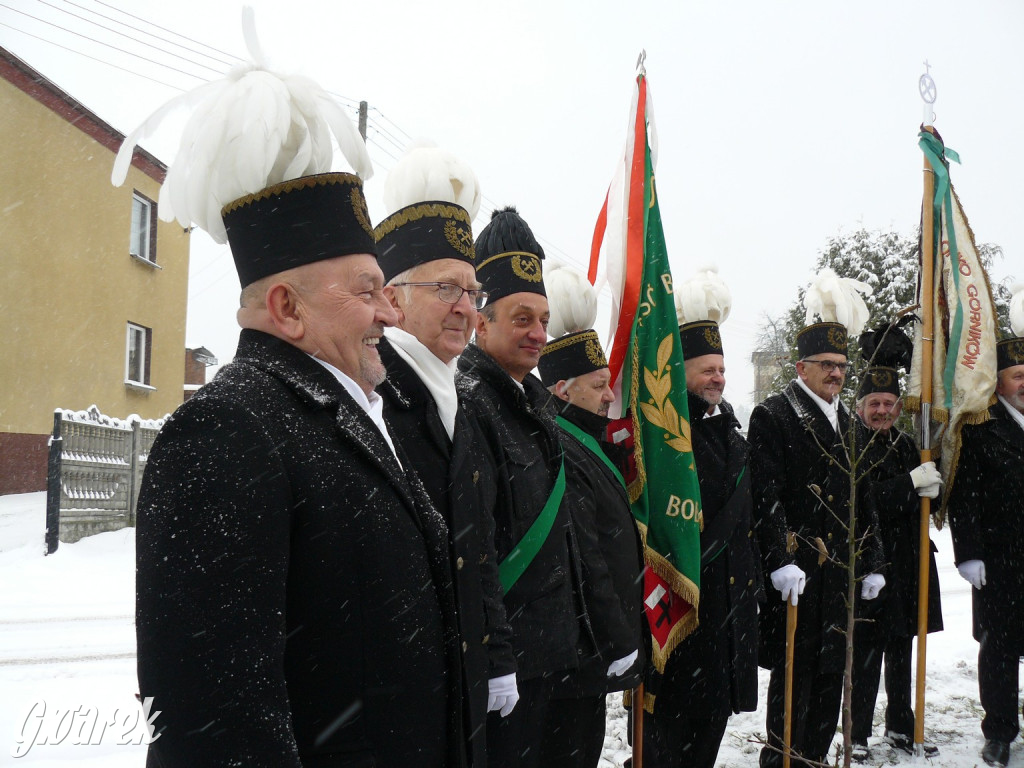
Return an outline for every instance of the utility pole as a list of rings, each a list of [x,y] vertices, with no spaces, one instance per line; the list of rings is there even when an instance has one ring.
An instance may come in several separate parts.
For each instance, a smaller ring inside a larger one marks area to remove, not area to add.
[[[367,101],[360,101],[359,105],[358,122],[358,130],[365,144],[367,136],[367,119],[368,105]]]

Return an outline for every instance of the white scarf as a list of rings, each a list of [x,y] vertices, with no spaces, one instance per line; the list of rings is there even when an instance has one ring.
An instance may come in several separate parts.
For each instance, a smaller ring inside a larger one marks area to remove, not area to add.
[[[337,379],[356,402],[367,414],[389,446],[400,466],[401,463],[383,417],[383,399],[372,390],[368,395],[348,376],[336,367],[317,357],[311,355],[309,356],[330,372]]]
[[[839,425],[836,404],[838,396],[831,402],[826,401],[812,391],[801,378],[797,377],[795,380],[800,387],[810,396],[830,422],[835,432],[839,433]]]
[[[437,407],[439,417],[450,439],[454,439],[454,428],[458,402],[454,378],[457,365],[457,358],[453,358],[448,365],[444,363],[414,336],[397,327],[386,327],[384,333],[398,355],[411,366],[430,393]]]
[[[1001,395],[997,395],[998,398],[1003,404],[1011,416],[1024,431],[1024,414],[1014,407]]]

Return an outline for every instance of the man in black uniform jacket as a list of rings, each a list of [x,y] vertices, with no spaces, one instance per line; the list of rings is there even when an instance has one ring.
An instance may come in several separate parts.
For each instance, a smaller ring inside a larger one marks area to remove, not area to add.
[[[461,404],[483,433],[496,476],[495,541],[507,615],[512,628],[520,702],[507,718],[494,711],[488,715],[487,749],[489,765],[531,768],[538,760],[551,692],[551,675],[577,667],[576,646],[581,622],[572,581],[574,552],[569,516],[560,503],[564,490],[564,472],[557,428],[544,406],[550,395],[532,373],[546,342],[549,314],[542,273],[543,251],[524,221],[512,207],[496,211],[475,242],[478,278],[490,296],[477,318],[476,338],[459,357],[457,383]]]
[[[986,740],[981,756],[989,766],[1005,766],[1009,758],[1009,745],[1019,732],[1018,705],[1019,658],[1024,654],[1024,603],[1020,599],[1020,580],[1024,567],[1024,517],[1021,500],[1024,496],[1024,338],[1008,338],[997,343],[997,402],[989,408],[989,420],[982,424],[963,427],[961,452],[948,503],[955,558],[960,575],[973,585],[973,636],[979,641],[978,676],[981,703],[985,713],[981,726]]]
[[[458,405],[455,384],[455,358],[461,353],[476,322],[477,309],[487,298],[476,279],[470,217],[463,207],[444,201],[426,201],[403,207],[377,225],[379,262],[387,283],[384,292],[399,316],[395,325],[386,329],[379,349],[389,377],[378,389],[384,401],[384,416],[405,465],[417,472],[436,508],[444,515],[448,525],[463,655],[464,725],[469,741],[470,764],[475,768],[486,766],[486,714],[489,708],[510,709],[515,705],[515,669],[494,548],[492,509],[495,502],[495,480],[480,433]]]
[[[760,560],[752,529],[752,503],[747,446],[731,407],[724,401],[725,371],[724,352],[718,324],[711,320],[694,320],[679,327],[684,357],[693,450],[700,487],[704,526],[701,535],[701,596],[698,627],[669,657],[663,677],[652,679],[653,715],[644,722],[644,765],[653,768],[713,768],[730,714],[757,709],[757,607],[761,586]]]
[[[849,458],[844,441],[850,428],[849,414],[838,398],[846,371],[847,329],[837,322],[822,322],[805,327],[798,336],[797,378],[781,393],[771,396],[753,410],[749,430],[755,526],[764,569],[774,589],[768,591],[765,607],[759,615],[759,665],[771,669],[766,714],[767,744],[760,753],[760,768],[781,767],[784,724],[786,601],[799,602],[793,673],[793,752],[818,763],[825,758],[836,732],[842,696],[848,579],[846,558],[849,493]],[[865,535],[874,527],[870,507],[859,498],[856,537],[865,539],[857,573],[866,573],[861,594],[872,600],[886,583],[882,574],[874,572],[883,565],[878,537]],[[798,548],[794,554],[787,550],[787,532],[794,532]]]
[[[864,371],[858,392],[857,423],[858,466],[876,515],[888,572],[888,585],[877,600],[858,603],[858,621],[855,630],[852,706],[852,758],[861,763],[870,758],[869,743],[883,657],[887,698],[884,739],[894,747],[912,754],[915,719],[911,690],[912,643],[917,634],[920,532],[920,497],[937,498],[942,478],[932,461],[921,465],[920,455],[911,437],[895,427],[901,408],[898,361],[887,357],[885,342],[871,357],[875,364]],[[932,543],[929,554],[928,632],[941,631],[942,623],[938,577]],[[935,756],[939,749],[926,741],[924,747],[926,755]],[[895,327],[875,331],[886,335],[903,334]]]
[[[597,768],[606,734],[606,693],[635,688],[644,666],[644,639],[648,630],[643,610],[642,582],[643,554],[639,531],[633,517],[623,474],[628,464],[629,450],[610,441],[608,411],[614,396],[609,385],[610,373],[600,341],[593,329],[578,326],[593,324],[594,315],[579,316],[574,312],[588,295],[597,300],[592,287],[581,274],[561,268],[549,271],[545,278],[553,311],[561,321],[570,320],[569,326],[553,329],[558,336],[547,344],[538,363],[542,380],[554,396],[550,403],[559,425],[566,464],[566,490],[563,505],[568,508],[580,555],[584,603],[589,620],[579,642],[580,669],[557,676],[542,751],[542,765],[554,768]]]
[[[147,764],[155,768],[411,765],[444,768],[461,763],[462,742],[454,738],[460,720],[458,639],[446,525],[418,481],[397,459],[374,389],[386,376],[376,348],[384,327],[397,319],[386,297],[359,177],[331,172],[273,185],[226,206],[223,216],[243,291],[238,320],[243,329],[235,359],[167,421],[151,450],[138,503],[137,554],[137,625],[139,689],[160,712]]]

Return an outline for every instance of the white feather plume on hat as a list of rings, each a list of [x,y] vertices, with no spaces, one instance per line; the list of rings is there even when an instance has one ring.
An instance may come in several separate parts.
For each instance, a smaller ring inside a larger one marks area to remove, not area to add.
[[[1009,306],[1009,313],[1011,329],[1016,336],[1020,337],[1024,337],[1024,284],[1015,284],[1012,289],[1012,295]]]
[[[553,338],[558,338],[567,334],[592,329],[597,317],[597,292],[582,273],[565,266],[554,264],[544,271],[544,284],[550,311],[548,334]]]
[[[426,140],[419,140],[412,145],[388,174],[385,184],[383,196],[388,215],[406,206],[426,201],[443,201],[457,204],[468,211],[472,222],[480,208],[481,194],[479,182],[471,167],[451,153]]]
[[[283,75],[270,71],[255,31],[254,13],[249,6],[243,7],[243,34],[253,62],[237,65],[223,78],[180,95],[155,111],[125,139],[116,157],[110,181],[117,187],[124,183],[136,144],[151,134],[168,114],[181,107],[192,108],[192,114],[184,129],[176,157],[161,188],[158,204],[160,218],[167,222],[176,219],[184,228],[196,224],[221,244],[227,239],[220,213],[224,205],[276,183],[331,170],[333,151],[331,137],[332,132],[346,160],[362,179],[371,178],[373,169],[365,144],[352,121],[337,102],[311,79],[298,75]]]
[[[804,295],[804,304],[806,311],[805,323],[812,324],[816,315],[824,322],[836,322],[844,325],[850,335],[857,336],[863,331],[870,314],[862,295],[871,295],[872,287],[866,283],[849,278],[839,277],[831,268],[826,268],[817,273]]]
[[[732,300],[730,290],[718,274],[717,267],[709,267],[699,270],[691,277],[674,288],[677,319],[679,325],[694,322],[710,320],[718,324],[724,323],[730,313]]]

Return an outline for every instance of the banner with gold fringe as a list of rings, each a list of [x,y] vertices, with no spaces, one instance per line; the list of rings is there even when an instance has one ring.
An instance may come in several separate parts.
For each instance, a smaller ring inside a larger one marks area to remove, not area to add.
[[[922,326],[917,324],[912,367],[909,375],[905,407],[913,413],[921,413],[922,378],[931,375],[932,388],[930,420],[944,425],[941,444],[944,493],[938,519],[944,518],[945,501],[954,482],[962,425],[987,421],[987,408],[993,403],[996,378],[996,334],[997,318],[988,278],[975,244],[975,239],[949,177],[949,159],[959,162],[958,155],[944,145],[937,133],[922,130],[919,144],[934,174],[934,200],[922,202],[933,206],[933,290],[930,296],[918,295],[918,304],[931,304],[934,321],[934,338],[931,370],[927,375],[923,370]]]
[[[617,399],[614,412],[631,417],[637,471],[628,486],[633,512],[645,543],[644,603],[651,631],[654,665],[660,673],[673,649],[698,625],[701,511],[699,489],[691,444],[684,366],[672,291],[672,281],[655,183],[652,115],[646,76],[637,76],[626,153],[608,193],[595,230],[589,276],[594,283],[602,266],[613,295],[612,340],[608,362]]]

